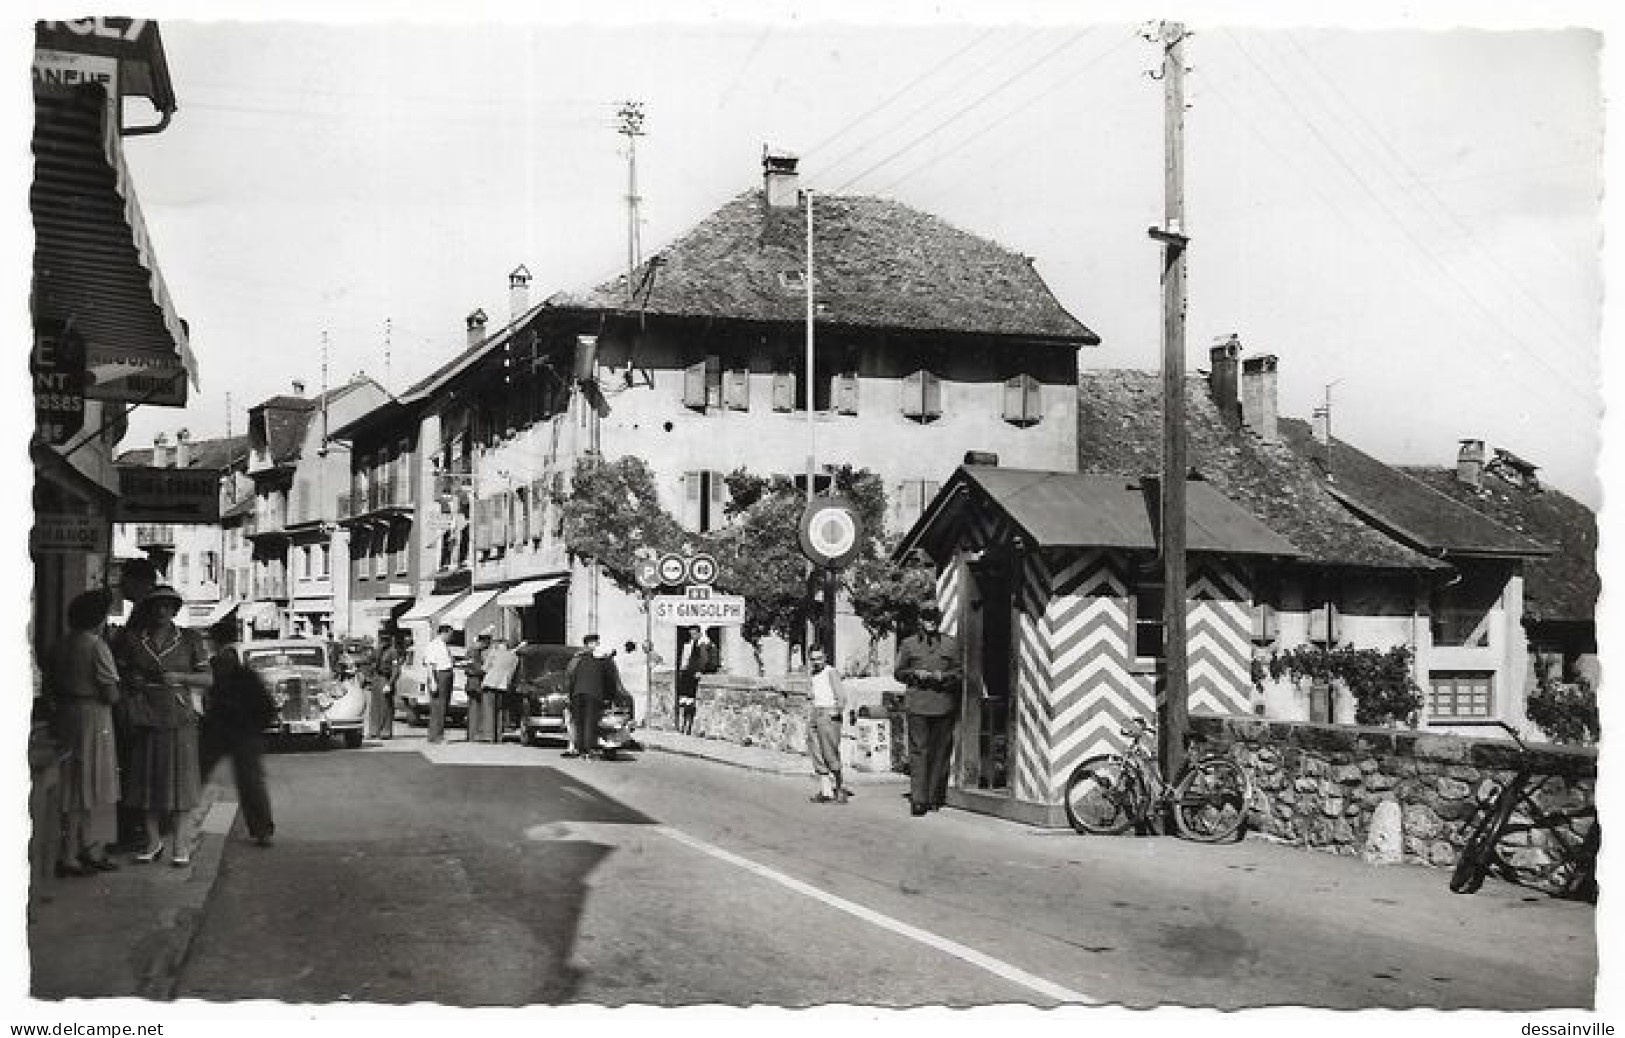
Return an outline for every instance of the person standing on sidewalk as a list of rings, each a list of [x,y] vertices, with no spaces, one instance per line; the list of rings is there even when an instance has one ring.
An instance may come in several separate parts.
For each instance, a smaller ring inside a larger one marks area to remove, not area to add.
[[[697,693],[702,675],[716,672],[719,668],[719,653],[703,627],[696,626],[691,629],[691,638],[682,646],[676,677],[678,695],[677,704],[677,728],[683,734],[692,734],[697,711]]]
[[[55,706],[56,727],[60,744],[72,753],[61,773],[62,851],[56,870],[58,875],[81,876],[118,869],[106,856],[105,846],[116,837],[115,809],[119,800],[119,779],[114,740],[112,706],[119,700],[119,677],[110,648],[101,635],[109,610],[109,595],[98,590],[77,595],[68,606],[69,633],[50,651],[44,671],[45,689]]]
[[[126,804],[144,811],[148,844],[135,860],[146,864],[158,860],[166,846],[162,834],[167,824],[172,865],[189,866],[192,840],[191,813],[199,803],[201,792],[198,729],[202,696],[211,684],[209,660],[201,637],[194,631],[178,627],[174,621],[184,602],[170,586],[160,585],[140,604],[145,623],[121,641],[125,654],[115,659],[125,684],[123,694],[140,708],[132,713],[137,728],[129,780],[122,790]]]
[[[490,742],[489,719],[489,703],[484,693],[484,680],[486,672],[486,659],[489,652],[492,635],[492,629],[488,628],[480,632],[473,646],[469,648],[465,660],[465,691],[468,701],[465,741]]]
[[[127,641],[134,638],[133,631],[146,623],[141,603],[159,584],[159,574],[153,562],[144,557],[124,560],[120,563],[119,596],[130,605],[123,627],[108,626],[106,637],[116,659],[130,651]],[[122,788],[128,790],[131,780],[135,744],[141,733],[133,715],[140,711],[141,704],[127,697],[122,697],[113,709],[115,748]],[[121,801],[117,808],[117,841],[113,849],[123,851],[137,851],[147,846],[144,812]]]
[[[426,647],[424,657],[430,683],[430,711],[427,741],[432,744],[443,743],[445,722],[452,691],[454,663],[449,646],[452,627],[443,624],[438,628],[436,636]]]
[[[814,648],[808,652],[809,686],[809,710],[807,720],[806,746],[819,784],[819,791],[809,799],[815,803],[844,803],[850,798],[843,781],[840,752],[843,718],[847,703],[846,694],[838,673],[827,665],[824,649]]]
[[[919,609],[919,632],[905,639],[899,648],[893,675],[907,687],[905,701],[910,779],[911,815],[918,817],[945,804],[950,757],[964,669],[958,641],[940,632],[941,611],[933,602]]]
[[[271,846],[275,826],[264,774],[264,731],[277,720],[278,712],[270,691],[260,674],[244,664],[236,646],[236,623],[230,620],[217,625],[210,633],[219,649],[210,661],[214,681],[200,731],[201,776],[205,783],[223,756],[230,756],[238,799],[251,840],[263,847]]]
[[[512,691],[519,662],[515,649],[510,648],[505,638],[498,638],[493,641],[485,662],[484,691],[489,700],[488,711],[492,742],[501,743],[509,721],[519,715],[519,724],[523,723]]]
[[[368,713],[368,737],[386,741],[392,739],[394,714],[393,691],[400,666],[400,654],[395,636],[386,634],[371,674]]]

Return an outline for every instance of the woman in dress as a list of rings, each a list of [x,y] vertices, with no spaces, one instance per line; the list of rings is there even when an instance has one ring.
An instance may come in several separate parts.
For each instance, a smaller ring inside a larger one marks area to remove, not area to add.
[[[125,682],[125,694],[140,704],[131,712],[136,731],[124,802],[145,812],[149,847],[134,858],[145,864],[161,858],[167,844],[161,834],[167,832],[172,864],[178,867],[189,865],[192,841],[190,817],[201,796],[198,725],[203,695],[212,682],[207,651],[198,632],[178,627],[173,620],[184,604],[177,592],[162,584],[142,601],[146,621],[120,642],[119,670]]]
[[[75,596],[68,608],[69,631],[54,648],[47,662],[46,683],[55,703],[59,739],[72,754],[62,770],[62,854],[57,869],[59,875],[83,876],[119,868],[106,857],[105,845],[116,836],[116,807],[120,795],[111,706],[119,699],[119,678],[111,651],[101,635],[111,605],[108,594],[98,591]]]

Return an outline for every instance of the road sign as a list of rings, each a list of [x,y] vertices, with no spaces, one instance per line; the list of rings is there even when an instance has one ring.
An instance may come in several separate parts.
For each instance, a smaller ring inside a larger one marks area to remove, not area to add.
[[[115,505],[115,522],[158,522],[204,524],[217,522],[219,518],[220,472],[213,469],[185,469],[127,466],[118,466],[120,496]]]
[[[820,497],[812,500],[804,511],[800,527],[801,549],[807,558],[819,566],[838,567],[845,565],[856,554],[861,540],[862,528],[861,518],[852,504],[844,499],[836,497]]]
[[[687,582],[688,570],[688,563],[683,557],[674,553],[669,553],[661,557],[658,564],[658,575],[662,583],[670,585],[681,585]]]
[[[715,581],[718,567],[715,558],[708,554],[701,553],[694,556],[688,560],[688,582],[693,584],[710,585]]]
[[[713,594],[702,597],[668,595],[656,596],[653,600],[652,619],[657,622],[680,625],[721,626],[739,626],[745,622],[745,600],[742,596]]]
[[[639,586],[647,590],[652,590],[662,585],[659,562],[652,559],[639,559],[635,567],[635,578]]]

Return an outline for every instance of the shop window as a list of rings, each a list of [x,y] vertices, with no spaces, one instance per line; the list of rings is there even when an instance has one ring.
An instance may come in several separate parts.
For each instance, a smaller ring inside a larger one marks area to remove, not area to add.
[[[1430,673],[1427,700],[1427,710],[1430,721],[1476,721],[1491,720],[1496,716],[1493,687],[1493,673],[1488,671],[1442,671]]]
[[[923,423],[933,421],[941,417],[942,411],[940,377],[927,370],[919,370],[903,378],[901,411],[906,417]]]
[[[1003,420],[1019,427],[1026,427],[1037,424],[1043,417],[1041,393],[1041,384],[1030,375],[1022,374],[1005,381],[1003,395]]]
[[[720,356],[709,355],[684,370],[683,406],[700,411],[722,407],[722,369]]]

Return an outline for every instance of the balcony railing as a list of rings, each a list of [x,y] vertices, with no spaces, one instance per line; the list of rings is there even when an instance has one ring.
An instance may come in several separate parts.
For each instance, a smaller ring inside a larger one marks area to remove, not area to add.
[[[374,483],[364,488],[358,488],[350,493],[339,495],[339,513],[341,517],[354,518],[379,510],[393,508],[410,508],[414,505],[411,500],[409,481],[401,480]]]

